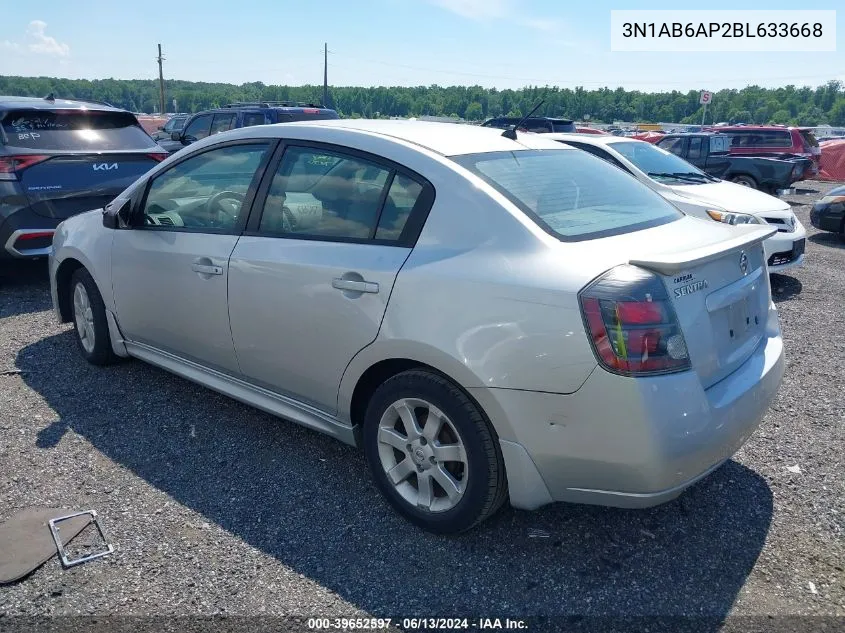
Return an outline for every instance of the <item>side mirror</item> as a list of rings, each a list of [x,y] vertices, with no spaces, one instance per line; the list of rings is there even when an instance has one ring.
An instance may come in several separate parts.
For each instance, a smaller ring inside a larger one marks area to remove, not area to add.
[[[131,206],[131,200],[128,199],[123,201],[119,206],[113,203],[106,206],[103,212],[102,220],[104,228],[115,229],[128,226]]]
[[[181,133],[177,131],[173,131],[175,132],[171,132],[171,140],[176,141],[181,141]]]

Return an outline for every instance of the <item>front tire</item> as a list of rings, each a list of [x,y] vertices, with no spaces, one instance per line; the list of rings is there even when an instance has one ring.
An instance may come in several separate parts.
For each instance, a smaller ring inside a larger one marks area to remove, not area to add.
[[[439,534],[457,533],[470,529],[496,512],[504,502],[507,492],[504,464],[497,437],[477,405],[459,388],[441,375],[425,370],[410,370],[390,378],[375,391],[366,410],[363,432],[365,454],[377,487],[399,513],[421,528]]]
[[[70,288],[70,301],[77,344],[84,358],[90,363],[96,365],[108,365],[116,362],[117,358],[111,346],[108,324],[103,300],[94,280],[86,269],[80,268],[72,274]]]

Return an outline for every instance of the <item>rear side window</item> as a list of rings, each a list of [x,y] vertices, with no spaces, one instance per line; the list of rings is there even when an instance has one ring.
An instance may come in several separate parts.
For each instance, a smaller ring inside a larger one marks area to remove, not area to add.
[[[134,115],[126,112],[74,111],[19,110],[7,112],[2,121],[2,127],[9,145],[34,149],[57,150],[106,150],[137,149],[142,150],[155,148],[156,144],[138,123]]]
[[[805,147],[819,147],[818,141],[812,132],[808,130],[798,130],[801,136]]]
[[[737,132],[730,133],[732,137],[731,146],[741,148],[788,148],[792,146],[792,141],[790,133],[785,130],[781,131],[755,131],[735,133]]]
[[[660,140],[657,144],[660,148],[679,156],[683,156],[684,150],[684,138],[680,137],[673,138]]]
[[[577,241],[627,233],[674,221],[684,215],[659,195],[607,162],[584,152],[563,149],[559,150],[531,150],[463,155],[452,159],[482,178],[521,209],[547,231],[564,241]]]

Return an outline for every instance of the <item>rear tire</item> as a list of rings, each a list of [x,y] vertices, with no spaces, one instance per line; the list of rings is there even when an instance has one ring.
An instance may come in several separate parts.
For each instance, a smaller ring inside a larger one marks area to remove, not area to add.
[[[377,486],[395,510],[417,526],[434,533],[451,534],[468,530],[495,513],[507,498],[505,470],[498,438],[478,407],[461,389],[441,375],[425,370],[408,370],[387,380],[375,391],[367,407],[363,429],[363,441],[366,458]]]
[[[80,267],[72,274],[70,286],[70,302],[72,313],[76,340],[81,353],[89,363],[102,366],[114,363],[118,358],[112,349],[105,308],[103,300],[94,280],[86,269]]]
[[[755,179],[748,175],[741,174],[732,177],[731,182],[754,189],[759,189],[758,185]]]

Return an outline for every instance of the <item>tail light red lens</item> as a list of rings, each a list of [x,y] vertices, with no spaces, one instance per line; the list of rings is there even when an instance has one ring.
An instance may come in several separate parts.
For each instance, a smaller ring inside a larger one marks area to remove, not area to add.
[[[166,159],[168,155],[164,153],[150,153],[146,155],[157,162],[161,162]]]
[[[16,179],[15,174],[19,173],[27,168],[44,161],[48,160],[51,156],[39,155],[14,155],[12,156],[0,156],[0,179]],[[4,178],[4,174],[9,176]]]
[[[628,376],[638,376],[683,371],[691,368],[686,343],[665,286],[657,276],[641,268],[625,265],[611,270],[584,289],[579,297],[586,327],[599,362],[607,371]]]

